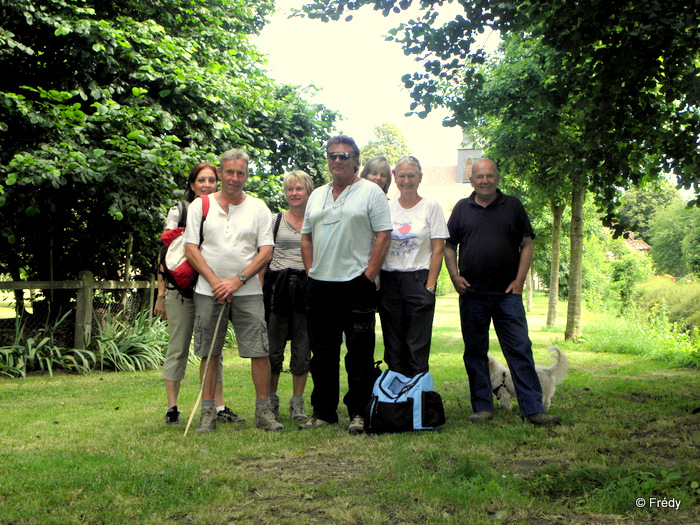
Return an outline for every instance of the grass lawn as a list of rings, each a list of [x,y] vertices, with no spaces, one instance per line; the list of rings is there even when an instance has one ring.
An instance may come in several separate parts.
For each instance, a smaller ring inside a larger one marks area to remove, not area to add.
[[[431,362],[436,388],[444,399],[447,423],[434,432],[354,437],[346,432],[347,415],[341,407],[341,425],[301,433],[283,410],[284,433],[264,433],[254,427],[254,403],[249,364],[228,350],[225,362],[225,400],[246,422],[243,426],[220,425],[213,434],[195,434],[197,416],[188,435],[183,437],[184,427],[199,389],[195,371],[191,366],[180,393],[183,426],[164,427],[166,400],[160,372],[43,376],[0,380],[0,523],[57,523],[338,524],[625,523],[700,523],[700,415],[691,412],[700,406],[700,373],[633,355],[585,351],[583,346],[563,344],[563,323],[553,331],[545,330],[546,298],[538,295],[529,322],[537,362],[549,363],[548,344],[559,344],[569,357],[570,373],[553,398],[551,410],[565,421],[557,428],[536,428],[521,421],[517,413],[498,409],[492,422],[476,426],[464,422],[471,411],[462,351],[456,294],[438,298]],[[291,375],[282,374],[280,391],[284,408],[291,393]],[[494,338],[491,349],[503,360]],[[376,355],[383,353],[379,334]]]

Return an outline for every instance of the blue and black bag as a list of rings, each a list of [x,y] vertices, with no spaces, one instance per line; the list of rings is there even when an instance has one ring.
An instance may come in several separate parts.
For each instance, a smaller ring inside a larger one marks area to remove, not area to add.
[[[374,385],[372,399],[367,408],[364,420],[364,428],[366,433],[381,433],[402,432],[416,430],[431,430],[445,423],[444,409],[440,394],[434,391],[433,378],[429,372],[422,373],[412,377],[408,377],[396,372],[388,370],[381,373]]]

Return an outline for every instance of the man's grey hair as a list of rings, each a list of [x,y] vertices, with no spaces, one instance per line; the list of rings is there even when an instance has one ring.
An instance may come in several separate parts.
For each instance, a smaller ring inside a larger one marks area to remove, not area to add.
[[[238,149],[233,148],[228,150],[221,155],[220,160],[220,165],[221,167],[225,161],[230,160],[234,160],[243,159],[248,165],[250,162],[250,157],[244,150]]]
[[[500,171],[499,173],[498,167],[494,161],[488,158],[484,157],[482,157],[474,162],[472,165],[472,171],[476,165],[480,163],[488,162],[494,165],[496,175],[500,176]]]

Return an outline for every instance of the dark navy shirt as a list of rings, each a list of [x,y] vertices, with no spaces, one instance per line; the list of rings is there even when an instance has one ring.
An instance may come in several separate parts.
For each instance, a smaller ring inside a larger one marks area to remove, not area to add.
[[[520,246],[524,237],[535,238],[528,216],[522,204],[517,198],[505,195],[498,189],[496,199],[485,208],[476,202],[474,192],[468,197],[460,200],[455,206],[447,224],[450,237],[446,241],[450,244],[458,247],[458,266],[460,275],[464,277],[471,286],[468,291],[479,293],[502,294],[516,277],[520,260]]]

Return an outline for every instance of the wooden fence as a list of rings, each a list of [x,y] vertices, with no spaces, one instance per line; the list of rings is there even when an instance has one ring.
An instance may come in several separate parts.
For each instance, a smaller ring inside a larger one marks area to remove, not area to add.
[[[81,271],[77,281],[22,281],[0,282],[0,290],[43,290],[66,289],[77,289],[77,295],[75,317],[74,347],[78,349],[84,349],[91,339],[93,312],[93,300],[94,290],[124,290],[139,289],[143,290],[144,298],[143,305],[147,304],[151,313],[153,309],[155,292],[157,288],[157,282],[155,276],[150,276],[148,281],[96,281],[93,274],[88,271]]]

